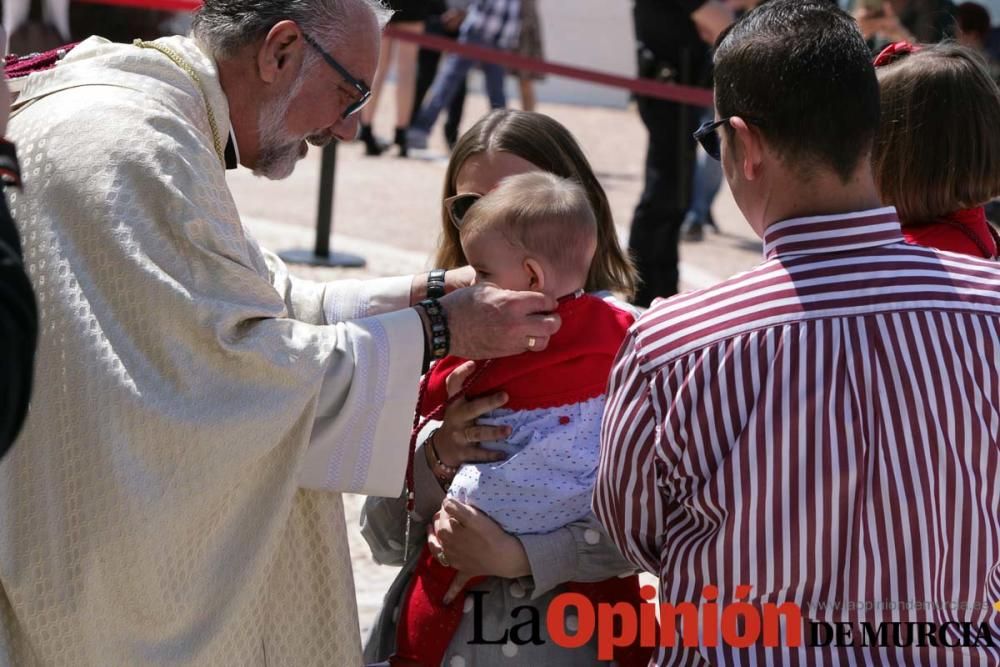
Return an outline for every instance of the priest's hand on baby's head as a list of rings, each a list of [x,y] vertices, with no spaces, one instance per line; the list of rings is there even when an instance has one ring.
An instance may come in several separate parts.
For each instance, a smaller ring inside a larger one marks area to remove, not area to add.
[[[513,292],[488,284],[478,284],[471,287],[453,292],[440,300],[446,312],[450,334],[450,353],[459,357],[477,360],[509,356],[530,350],[537,351],[545,349],[551,336],[560,328],[560,317],[553,312],[557,306],[556,299],[537,292]]]

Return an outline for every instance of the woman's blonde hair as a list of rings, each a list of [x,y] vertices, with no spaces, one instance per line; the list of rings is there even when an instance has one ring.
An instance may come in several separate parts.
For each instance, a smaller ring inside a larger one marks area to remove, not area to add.
[[[597,221],[597,250],[590,268],[586,285],[588,291],[611,290],[629,298],[634,294],[637,278],[633,265],[620,246],[607,196],[578,144],[567,129],[551,117],[538,113],[513,110],[497,110],[484,117],[460,138],[453,150],[445,178],[443,199],[456,195],[457,176],[465,162],[472,156],[490,151],[503,151],[517,156],[552,174],[576,181],[584,188]],[[461,247],[458,229],[452,224],[447,209],[442,205],[442,235],[434,265],[448,269],[468,264]]]
[[[952,42],[926,47],[877,70],[881,93],[881,121],[873,155],[874,177],[883,202],[895,206],[903,224],[926,222],[961,209],[979,205],[1000,194],[1000,91],[977,54]]]

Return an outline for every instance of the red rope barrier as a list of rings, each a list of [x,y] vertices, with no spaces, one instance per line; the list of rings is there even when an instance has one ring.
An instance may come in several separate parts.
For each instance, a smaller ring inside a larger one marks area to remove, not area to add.
[[[498,64],[507,68],[565,77],[596,84],[625,89],[639,95],[708,108],[713,107],[713,96],[711,91],[703,88],[658,82],[649,79],[625,77],[604,72],[544,61],[497,49],[468,44],[461,44],[454,40],[436,36],[399,30],[390,25],[385,29],[385,35],[398,40],[412,42],[426,48],[459,54],[475,60]],[[135,7],[165,11],[194,11],[202,5],[201,0],[73,0],[77,2]]]
[[[454,40],[436,36],[399,30],[389,25],[384,32],[387,37],[415,43],[425,48],[456,53],[475,60],[498,64],[508,68],[538,73],[550,74],[628,90],[643,96],[710,108],[714,105],[712,91],[703,88],[658,82],[648,79],[632,78],[540,60],[501,50],[470,44],[461,44]]]

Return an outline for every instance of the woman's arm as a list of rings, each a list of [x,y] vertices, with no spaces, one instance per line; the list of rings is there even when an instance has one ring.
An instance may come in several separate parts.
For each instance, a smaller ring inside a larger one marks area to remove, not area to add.
[[[637,568],[624,558],[594,514],[590,512],[586,517],[550,533],[518,535],[530,565],[531,575],[524,583],[532,592],[531,598],[538,598],[559,585],[571,581],[594,582],[634,572]]]
[[[327,282],[304,279],[293,276],[284,262],[275,253],[260,249],[273,285],[282,296],[289,309],[289,315],[295,319],[315,324],[330,324],[373,316],[407,308],[426,298],[427,288],[427,272],[414,275],[362,280],[348,279]],[[445,273],[445,293],[470,285],[475,274],[471,267],[464,267]]]
[[[571,581],[593,582],[635,572],[636,568],[624,558],[593,514],[550,533],[514,536],[506,532],[486,514],[476,508],[448,498],[434,519],[433,532],[428,541],[433,556],[443,552],[448,563],[460,572],[445,598],[446,604],[471,577],[479,575],[522,580],[526,590],[532,590],[532,598],[538,598],[560,584]]]

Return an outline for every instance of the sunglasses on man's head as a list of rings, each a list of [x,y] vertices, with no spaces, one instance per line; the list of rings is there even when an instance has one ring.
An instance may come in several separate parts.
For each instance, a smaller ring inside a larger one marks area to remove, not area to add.
[[[317,51],[328,65],[336,71],[358,94],[358,98],[347,106],[342,114],[342,118],[346,119],[361,110],[370,100],[372,96],[372,92],[369,86],[352,75],[311,37],[303,31],[302,35],[305,41]]]
[[[703,124],[694,132],[692,136],[702,147],[709,156],[716,160],[721,160],[721,144],[718,132],[718,128],[728,123],[734,116],[730,116],[716,121],[709,121]],[[738,116],[745,121],[759,126],[763,124],[760,120],[749,118],[745,116]]]
[[[444,202],[447,211],[452,223],[456,228],[460,228],[463,220],[468,210],[483,196],[476,193],[462,193],[447,198]]]

